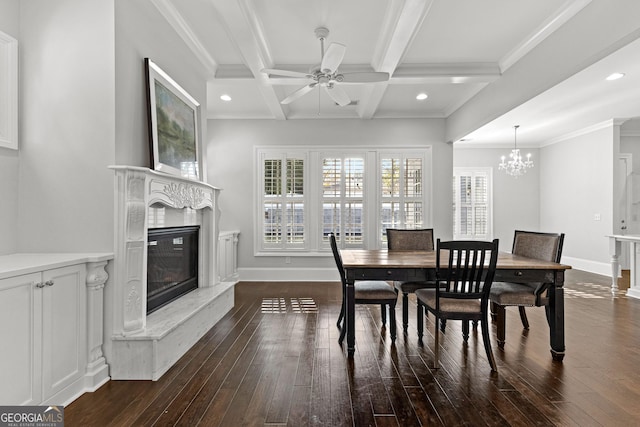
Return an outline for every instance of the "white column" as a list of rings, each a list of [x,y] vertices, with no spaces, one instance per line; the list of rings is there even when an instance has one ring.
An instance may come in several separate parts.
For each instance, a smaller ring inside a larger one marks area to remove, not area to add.
[[[621,241],[617,240],[615,236],[609,236],[609,250],[611,257],[612,279],[612,293],[615,294],[619,291],[618,284],[618,279],[620,271],[619,258],[621,251]]]
[[[108,365],[103,354],[103,315],[104,287],[108,277],[105,268],[108,262],[102,261],[100,262],[91,262],[87,263],[87,276],[86,280],[87,292],[87,367],[85,375],[85,387],[89,390],[96,390],[109,379]]]

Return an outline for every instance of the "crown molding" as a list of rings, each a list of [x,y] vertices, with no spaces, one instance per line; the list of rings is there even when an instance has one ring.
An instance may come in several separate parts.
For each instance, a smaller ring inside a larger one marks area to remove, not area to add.
[[[151,0],[151,2],[174,29],[210,73],[215,76],[218,65],[203,44],[191,29],[188,24],[172,3],[168,0]]]

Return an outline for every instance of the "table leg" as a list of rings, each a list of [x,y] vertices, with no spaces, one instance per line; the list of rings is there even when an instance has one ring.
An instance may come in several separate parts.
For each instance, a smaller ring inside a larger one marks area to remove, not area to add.
[[[556,271],[554,283],[548,290],[549,296],[549,321],[550,337],[551,353],[554,360],[559,361],[563,360],[565,353],[564,320],[564,271]]]
[[[348,357],[353,357],[355,350],[355,293],[354,282],[350,280],[347,280],[346,291],[346,316],[347,338],[347,347]]]

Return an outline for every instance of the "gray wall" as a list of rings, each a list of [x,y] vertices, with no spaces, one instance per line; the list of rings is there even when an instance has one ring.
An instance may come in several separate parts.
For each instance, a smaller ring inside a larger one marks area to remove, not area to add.
[[[613,125],[545,147],[540,150],[540,227],[545,230],[565,232],[565,244],[563,252],[563,261],[577,268],[604,274],[610,274],[607,234],[612,232],[614,214],[613,205],[613,192],[614,160],[617,156]],[[600,220],[593,219],[596,214],[600,214]]]
[[[523,153],[531,153],[534,166],[525,175],[515,178],[497,169],[502,155],[508,155],[511,147],[499,148],[458,148],[454,146],[453,157],[453,167],[493,167],[493,237],[500,240],[500,250],[511,251],[514,230],[546,231],[540,229],[540,213],[539,209],[540,197],[540,157],[538,149],[523,149]]]
[[[333,262],[329,257],[313,258],[305,257],[291,258],[291,264],[285,264],[284,257],[254,257],[253,213],[255,204],[254,188],[254,147],[274,145],[325,145],[350,147],[371,146],[390,148],[394,146],[432,146],[433,180],[433,221],[436,237],[450,238],[452,229],[451,206],[452,146],[444,142],[444,121],[440,119],[408,119],[404,120],[383,119],[379,120],[302,120],[277,121],[271,120],[209,120],[207,153],[210,183],[221,188],[220,207],[222,211],[220,226],[222,230],[236,229],[241,231],[239,246],[239,268],[276,268],[331,267]]]
[[[19,152],[11,149],[0,147],[0,197],[1,201],[0,216],[0,255],[11,253],[17,251],[18,241],[18,189]],[[20,50],[19,23],[19,0],[0,0],[0,31],[5,33],[18,40]]]
[[[20,39],[22,96],[19,183],[19,235],[18,250],[26,252],[51,251],[65,252],[82,251],[109,251],[113,249],[112,239],[113,195],[112,175],[106,166],[114,162],[114,37],[113,2],[101,0],[31,0],[20,2],[21,35]]]

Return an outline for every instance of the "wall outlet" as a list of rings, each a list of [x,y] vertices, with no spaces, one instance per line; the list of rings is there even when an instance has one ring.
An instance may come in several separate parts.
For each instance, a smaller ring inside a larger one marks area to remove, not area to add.
[[[597,214],[594,214],[594,221],[600,221],[601,219],[601,215],[599,213],[595,213]]]

